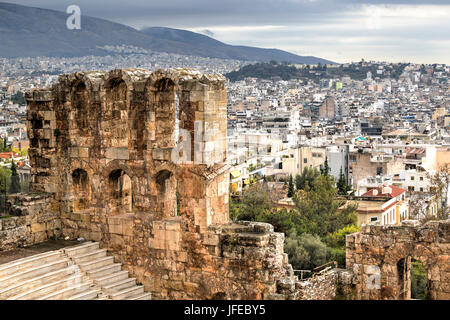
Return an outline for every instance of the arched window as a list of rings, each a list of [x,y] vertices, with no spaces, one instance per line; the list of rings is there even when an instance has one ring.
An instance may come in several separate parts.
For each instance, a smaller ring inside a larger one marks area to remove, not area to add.
[[[176,180],[174,176],[170,171],[166,170],[161,170],[156,176],[156,182],[158,190],[158,200],[159,206],[163,216],[164,217],[176,216],[178,211],[177,210],[177,189]]]
[[[89,182],[88,175],[86,171],[82,169],[77,169],[72,172],[72,193],[74,198],[73,202],[73,206],[74,212],[78,212],[83,211],[89,209],[90,193]]]
[[[133,202],[132,183],[130,178],[122,169],[118,169],[111,172],[109,176],[109,187],[112,198],[111,204],[111,208],[114,213],[125,213],[133,211]]]
[[[127,110],[127,101],[128,97],[127,92],[127,86],[124,80],[120,79],[112,79],[107,86],[107,99],[111,104],[112,118],[117,120],[121,119],[121,110]]]
[[[104,108],[103,121],[109,122],[103,126],[105,132],[108,132],[107,136],[115,139],[116,141],[114,145],[112,145],[112,139],[107,139],[106,144],[107,146],[118,147],[128,147],[128,141],[128,89],[124,80],[118,78],[108,81],[106,87],[106,100]]]
[[[429,284],[428,273],[421,261],[412,258],[409,256],[405,258],[398,261],[397,266],[398,281],[399,287],[399,291],[398,299],[415,299],[422,300],[429,299],[429,291],[430,287]]]
[[[89,125],[89,99],[87,90],[84,82],[79,82],[75,87],[72,97],[72,104],[74,113],[74,118],[73,120],[76,126],[76,129],[80,130],[80,133],[84,133],[88,129]]]
[[[153,109],[155,116],[155,138],[158,148],[169,148],[174,146],[174,135],[176,123],[177,107],[177,96],[175,90],[175,84],[171,79],[163,78],[156,81],[151,88],[150,99],[152,106],[150,109]]]

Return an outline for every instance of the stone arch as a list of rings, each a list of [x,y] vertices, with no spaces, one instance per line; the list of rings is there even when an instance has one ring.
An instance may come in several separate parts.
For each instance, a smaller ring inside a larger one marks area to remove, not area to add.
[[[101,138],[99,138],[100,120],[102,116],[99,89],[103,83],[103,79],[99,77],[97,73],[94,75],[90,73],[75,73],[77,74],[65,76],[64,81],[69,89],[66,94],[61,95],[63,100],[63,107],[60,112],[56,112],[58,130],[60,130],[62,136],[66,136],[71,141],[66,147],[89,147],[89,154],[91,157],[99,154]],[[65,102],[71,102],[66,104]]]
[[[89,209],[90,201],[90,192],[89,177],[87,172],[83,169],[78,168],[73,170],[71,175],[72,181],[73,208],[74,212],[81,212]]]
[[[413,275],[412,273],[414,268],[413,265],[417,263],[423,267],[426,272],[426,286],[427,294],[431,289],[431,282],[429,277],[432,266],[428,265],[421,260],[420,257],[416,257],[412,254],[398,260],[396,267],[397,275],[397,279],[398,293],[396,299],[401,300],[417,299],[412,295],[413,285],[412,281],[413,279]]]
[[[149,132],[149,139],[154,141],[153,146],[154,149],[158,149],[173,148],[175,145],[175,141],[174,137],[176,121],[177,101],[177,84],[171,77],[163,77],[155,79],[150,78],[147,84],[148,105],[147,109],[149,113],[150,128],[154,129]]]
[[[157,202],[158,210],[162,215],[165,218],[177,215],[177,183],[175,175],[170,171],[166,169],[162,169],[155,174],[155,179],[157,191]]]
[[[125,81],[121,78],[110,78],[105,83],[105,100],[104,100],[102,117],[103,122],[102,126],[104,137],[104,142],[107,147],[128,147],[128,137],[129,133],[128,124],[129,100],[129,88]]]
[[[189,160],[192,161],[194,160],[195,145],[195,127],[196,113],[204,111],[200,109],[199,101],[193,101],[192,96],[191,98],[192,91],[199,91],[197,87],[199,85],[198,80],[192,79],[188,81],[181,81],[178,90],[178,96],[180,97],[178,117],[179,125],[179,130],[183,130],[183,135],[181,139],[187,140],[186,134],[190,135],[189,136],[190,142],[190,146],[184,145],[190,150],[186,150],[188,156],[190,155]]]
[[[110,172],[108,176],[108,191],[110,195],[111,200],[109,204],[111,213],[114,214],[128,213],[133,212],[134,207],[133,190],[132,185],[132,181],[130,177],[124,170],[120,169],[115,169]]]
[[[91,116],[93,115],[90,109],[90,99],[88,90],[86,85],[84,81],[80,80],[75,83],[72,90],[71,95],[71,102],[72,106],[71,110],[72,116],[68,117],[71,119],[70,124],[72,130],[76,130],[77,134],[81,136],[85,136],[89,134],[89,127]],[[70,134],[71,138],[74,135]]]
[[[347,249],[346,254],[347,268],[352,269],[363,285],[358,290],[359,299],[411,299],[411,293],[411,259],[420,261],[427,272],[428,299],[449,299],[450,295],[447,289],[449,285],[447,268],[449,255],[447,246],[448,240],[446,233],[449,225],[448,221],[431,221],[423,225],[406,220],[401,226],[385,226],[367,225],[361,228],[361,232],[347,236]],[[381,288],[374,288],[367,285],[366,278],[372,274],[370,271],[372,266],[382,267],[379,275],[381,279]]]
[[[109,103],[106,107],[109,114],[113,119],[121,119],[123,111],[128,109],[128,87],[126,83],[123,79],[119,78],[112,78],[107,81],[105,85],[106,93],[106,97]]]

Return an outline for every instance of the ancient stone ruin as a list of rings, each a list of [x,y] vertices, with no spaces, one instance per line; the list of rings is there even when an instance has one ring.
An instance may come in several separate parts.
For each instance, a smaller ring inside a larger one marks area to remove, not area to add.
[[[283,249],[283,235],[273,233],[271,227],[257,224],[229,224],[228,204],[229,168],[225,163],[227,118],[225,81],[221,75],[205,75],[193,70],[183,69],[161,70],[151,73],[145,70],[132,69],[107,72],[87,72],[61,76],[58,84],[49,90],[35,91],[27,97],[32,179],[30,190],[47,194],[50,211],[57,212],[61,236],[99,241],[152,293],[154,298],[263,298],[276,290],[275,279],[285,273],[287,262]],[[20,207],[18,203],[10,206]]]
[[[405,220],[401,226],[394,226],[390,227],[374,225],[367,225],[362,228],[361,232],[346,236],[346,266],[354,275],[354,291],[356,299],[389,299],[402,300],[411,298],[411,281],[410,276],[412,259],[422,262],[427,271],[429,299],[450,300],[450,220],[440,221],[430,221],[422,226],[416,221],[411,221]]]
[[[331,299],[335,298],[386,299],[398,298],[400,282],[395,271],[398,260],[413,256],[424,261],[430,271],[432,284],[432,298],[449,300],[449,220],[420,227],[369,227],[347,238],[347,270],[335,269],[306,281],[298,281],[283,250],[284,234],[274,232],[272,226],[264,223],[230,222],[228,210],[229,190],[229,168],[226,164],[226,149],[227,121],[225,79],[219,75],[206,75],[190,69],[173,69],[151,72],[139,69],[106,72],[85,72],[59,76],[59,82],[49,89],[36,90],[27,94],[28,108],[27,120],[32,171],[30,194],[12,195],[8,201],[8,210],[15,217],[0,220],[0,251],[39,243],[55,237],[81,238],[97,241],[141,283],[154,299]],[[380,270],[380,287],[366,280]]]

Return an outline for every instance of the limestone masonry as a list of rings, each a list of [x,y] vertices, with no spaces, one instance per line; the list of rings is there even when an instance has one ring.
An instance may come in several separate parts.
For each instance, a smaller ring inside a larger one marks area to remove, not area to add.
[[[9,197],[8,208],[12,218],[0,220],[0,250],[8,250],[18,246],[27,246],[59,236],[97,241],[141,283],[154,299],[331,299],[341,296],[348,299],[396,299],[407,275],[400,277],[397,270],[398,261],[412,257],[423,261],[431,278],[431,297],[437,299],[450,299],[449,221],[431,222],[424,226],[379,227],[370,225],[357,234],[347,236],[347,270],[336,269],[307,281],[298,281],[283,250],[284,234],[274,232],[272,226],[264,223],[230,222],[228,210],[229,190],[229,169],[226,164],[227,102],[224,77],[217,75],[205,75],[191,69],[170,69],[151,72],[139,68],[106,72],[85,72],[60,76],[59,82],[50,89],[33,91],[25,96],[28,102],[27,121],[30,148],[29,152],[32,175],[29,195],[20,194]],[[374,275],[374,282],[366,281]]]

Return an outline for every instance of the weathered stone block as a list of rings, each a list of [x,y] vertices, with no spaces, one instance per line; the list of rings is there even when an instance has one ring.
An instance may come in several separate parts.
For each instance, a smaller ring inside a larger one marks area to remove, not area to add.
[[[89,156],[89,148],[85,147],[71,147],[69,151],[70,157],[75,158],[88,158]]]
[[[45,232],[46,230],[46,224],[44,223],[34,223],[36,224],[31,224],[31,231],[34,233]]]
[[[126,148],[107,148],[105,152],[105,157],[108,159],[129,160],[129,150]]]

